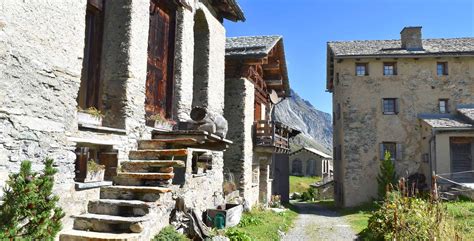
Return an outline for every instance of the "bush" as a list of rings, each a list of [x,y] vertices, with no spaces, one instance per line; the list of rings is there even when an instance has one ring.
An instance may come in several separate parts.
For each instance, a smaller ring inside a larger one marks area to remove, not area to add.
[[[385,197],[388,187],[396,185],[397,181],[395,167],[391,159],[391,155],[390,152],[386,151],[385,154],[384,159],[381,164],[380,167],[380,172],[377,177],[378,187],[378,196],[382,201]]]
[[[445,208],[440,203],[436,202],[432,203],[423,199],[412,197],[407,197],[396,191],[388,192],[386,197],[379,210],[375,211],[369,219],[368,226],[361,234],[363,240],[456,240],[458,237],[454,229],[454,225]]]
[[[9,178],[4,189],[4,202],[0,209],[0,239],[9,239],[18,238],[28,240],[48,240],[53,238],[62,229],[61,220],[65,214],[57,204],[59,198],[52,193],[54,182],[54,175],[57,171],[53,166],[53,160],[48,158],[45,162],[45,168],[43,173],[31,172],[31,161],[22,161],[21,166],[20,173],[10,174]]]
[[[313,201],[317,199],[318,199],[317,191],[314,188],[310,187],[307,191],[303,192],[303,194],[301,196],[301,200],[304,201]]]
[[[189,239],[184,235],[176,231],[176,229],[172,226],[167,226],[161,230],[159,234],[154,237],[153,241],[188,241]]]
[[[238,225],[240,227],[244,227],[257,225],[262,224],[262,219],[258,217],[254,216],[244,215],[240,221]]]
[[[231,241],[253,241],[253,240],[248,234],[243,231],[237,230],[239,229],[230,228],[225,232],[225,236],[229,238],[230,240]]]

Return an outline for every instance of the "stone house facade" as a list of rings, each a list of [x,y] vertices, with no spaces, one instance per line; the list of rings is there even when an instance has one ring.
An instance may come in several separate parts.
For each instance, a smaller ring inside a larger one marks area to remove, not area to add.
[[[290,154],[289,165],[290,174],[297,176],[310,176],[327,177],[331,177],[333,172],[333,168],[332,157],[329,155],[313,148],[304,147]]]
[[[101,233],[120,226],[133,239],[146,240],[168,222],[169,211],[173,208],[171,194],[185,197],[186,205],[200,211],[215,205],[222,191],[223,149],[206,146],[198,151],[190,147],[202,148],[199,144],[214,142],[224,147],[231,142],[199,132],[193,136],[169,135],[153,122],[164,124],[189,120],[189,114],[192,106],[203,106],[216,113],[223,114],[224,102],[225,30],[223,20],[245,21],[242,11],[234,0],[209,1],[176,0],[101,0],[57,1],[50,3],[43,1],[21,2],[8,0],[1,5],[0,28],[0,148],[0,188],[4,185],[9,173],[18,171],[22,160],[32,160],[34,170],[41,170],[45,157],[53,158],[59,171],[55,180],[55,193],[60,196],[60,204],[67,214],[63,221],[65,230],[75,228],[70,235],[66,233],[61,239],[70,240],[82,235],[97,239]],[[129,208],[134,205],[145,205],[126,201],[116,202],[109,208],[103,208],[113,202],[100,200],[95,203],[88,202],[102,198],[121,199],[118,193],[128,193],[130,197],[141,197],[145,202],[160,200],[161,205],[147,206],[145,212],[150,212],[150,221],[137,217],[123,220],[118,212],[122,207],[114,206],[117,202]],[[77,176],[86,169],[84,160],[92,159],[106,166],[106,179],[114,181],[114,186],[110,187],[111,181],[84,185]],[[77,117],[91,106],[103,113],[102,123],[91,123]],[[206,154],[212,161],[204,175],[195,174],[195,153],[200,156]],[[161,168],[157,171],[143,170],[144,159],[155,160]],[[94,214],[107,214],[108,221],[114,225],[102,224]],[[171,157],[173,161],[164,166],[159,157]],[[141,233],[134,227],[154,224]],[[79,229],[96,231],[97,237]],[[159,180],[158,184],[147,179]],[[148,187],[154,183],[158,187]]]
[[[419,114],[454,113],[457,105],[474,103],[473,91],[474,87],[474,38],[438,39],[422,39],[421,27],[407,27],[402,30],[400,40],[351,41],[341,42],[329,42],[327,56],[327,90],[333,94],[334,140],[334,162],[335,200],[339,206],[353,206],[369,201],[376,196],[378,183],[374,181],[379,171],[379,164],[384,152],[389,151],[392,155],[398,175],[405,177],[417,173],[423,173],[430,179],[429,163],[437,162],[436,167],[446,166],[450,159],[426,157],[428,143],[433,143],[429,135],[422,135],[423,120],[419,118]],[[449,171],[445,168],[437,171]]]
[[[254,36],[252,37],[233,37],[227,39],[226,48],[226,94],[224,115],[233,128],[229,130],[228,137],[235,143],[225,153],[224,171],[226,175],[232,178],[245,201],[251,206],[257,203],[268,203],[271,199],[271,195],[279,193],[279,191],[272,191],[272,181],[276,162],[284,162],[287,166],[289,147],[288,140],[295,131],[281,123],[276,122],[273,116],[274,106],[290,94],[289,83],[282,36]],[[285,187],[285,181],[281,180],[278,186]],[[278,172],[280,177],[285,178],[284,174]],[[286,183],[288,183],[288,176],[286,175]]]

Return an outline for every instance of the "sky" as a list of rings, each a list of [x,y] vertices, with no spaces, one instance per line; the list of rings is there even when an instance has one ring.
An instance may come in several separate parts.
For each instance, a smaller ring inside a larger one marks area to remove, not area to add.
[[[332,113],[332,105],[331,94],[326,92],[326,45],[327,41],[352,40],[400,39],[400,30],[405,26],[423,26],[422,32],[423,38],[441,38],[474,37],[474,0],[238,0],[246,16],[247,21],[237,23],[226,21],[227,36],[283,35],[284,43],[291,87],[303,98],[309,101],[318,109],[328,113]]]

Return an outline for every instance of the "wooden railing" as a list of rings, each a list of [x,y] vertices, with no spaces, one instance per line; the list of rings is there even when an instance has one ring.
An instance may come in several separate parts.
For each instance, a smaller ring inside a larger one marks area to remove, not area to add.
[[[289,148],[289,128],[277,122],[264,120],[254,122],[255,131],[254,135],[255,139],[255,145],[263,147],[274,147],[283,149],[288,150]]]

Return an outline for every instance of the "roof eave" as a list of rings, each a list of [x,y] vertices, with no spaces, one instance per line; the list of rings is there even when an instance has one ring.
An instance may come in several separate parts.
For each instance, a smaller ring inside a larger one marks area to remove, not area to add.
[[[244,13],[239,5],[236,0],[214,0],[212,1],[213,5],[218,5],[217,9],[221,12],[222,17],[223,17],[231,21],[236,22],[240,21],[245,22],[246,20]]]
[[[439,53],[435,54],[431,53],[421,53],[399,54],[382,54],[360,55],[334,55],[335,60],[336,59],[343,59],[362,58],[385,58],[383,57],[390,58],[418,58],[423,57],[421,58],[436,57],[444,56],[449,57],[474,57],[474,52],[450,52],[448,53]]]

